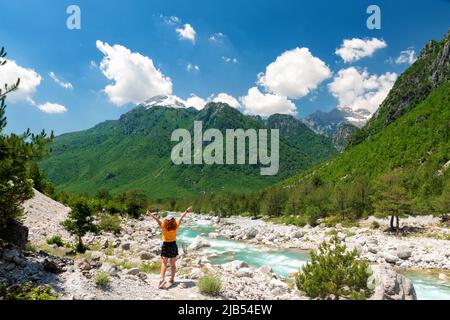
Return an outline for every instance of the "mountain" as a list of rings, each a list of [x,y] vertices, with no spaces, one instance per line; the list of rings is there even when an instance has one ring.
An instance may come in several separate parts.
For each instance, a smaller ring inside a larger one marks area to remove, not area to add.
[[[400,168],[405,177],[405,183],[408,188],[412,212],[430,212],[435,206],[433,201],[446,195],[445,190],[450,190],[450,113],[450,34],[447,34],[441,42],[430,41],[423,50],[417,62],[408,69],[400,76],[378,112],[362,129],[351,135],[352,146],[336,157],[318,166],[301,173],[281,183],[293,197],[303,197],[306,192],[316,196],[318,195],[310,190],[316,188],[327,195],[327,199],[342,199],[342,194],[336,194],[336,190],[325,189],[331,186],[340,186],[349,197],[363,196],[368,202],[380,176],[392,174],[393,170]],[[354,129],[342,128],[341,135],[348,135]],[[324,210],[330,211],[332,204]],[[320,202],[315,205],[327,206]],[[303,200],[304,204],[309,200]]]
[[[347,110],[345,111],[335,108],[328,112],[317,111],[302,120],[306,125],[316,133],[325,135],[332,138],[333,143],[337,150],[341,152],[345,149],[351,136],[355,133],[364,122],[363,118],[358,118],[360,114]],[[349,121],[353,119],[360,119],[357,121]]]
[[[355,145],[365,140],[369,137],[375,135],[404,114],[418,106],[429,94],[442,85],[450,81],[450,29],[440,42],[432,40],[428,42],[421,52],[416,62],[399,77],[385,100],[375,114],[363,128],[352,137],[350,144]]]
[[[185,108],[182,101],[172,96],[158,96],[144,102],[116,120],[103,122],[88,130],[65,134],[55,138],[51,157],[43,161],[41,165],[48,177],[59,189],[78,193],[85,192],[92,194],[101,189],[107,189],[113,192],[120,192],[132,189],[143,189],[152,198],[186,197],[221,191],[241,192],[256,190],[284,179],[298,172],[309,168],[335,155],[336,151],[330,138],[315,133],[300,121],[290,116],[275,115],[266,119],[244,115],[240,111],[222,103],[209,103],[200,111],[193,108]],[[189,130],[192,136],[194,121],[203,121],[203,131],[213,127],[224,133],[226,129],[249,129],[280,128],[280,168],[277,176],[260,176],[260,165],[174,165],[171,160],[171,150],[176,143],[169,140],[174,129],[183,128]]]

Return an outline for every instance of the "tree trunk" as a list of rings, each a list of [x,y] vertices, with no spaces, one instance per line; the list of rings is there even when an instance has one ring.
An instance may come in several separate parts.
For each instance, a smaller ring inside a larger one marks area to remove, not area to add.
[[[390,228],[393,232],[394,228],[394,215],[392,215],[390,221]]]
[[[396,231],[398,234],[399,230],[399,218],[400,217],[396,216]]]

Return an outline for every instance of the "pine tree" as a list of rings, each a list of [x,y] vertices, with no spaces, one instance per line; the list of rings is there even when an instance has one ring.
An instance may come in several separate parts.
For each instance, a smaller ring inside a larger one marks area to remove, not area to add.
[[[20,135],[13,134],[7,135],[3,132],[6,126],[7,122],[5,114],[6,105],[5,103],[7,95],[17,89],[20,84],[20,78],[15,84],[11,85],[5,84],[2,90],[0,88],[0,230],[11,219],[18,218],[23,212],[21,205],[23,202],[33,196],[33,181],[29,176],[27,170],[29,164],[40,159],[48,153],[47,145],[53,140],[53,132],[49,138],[44,131],[37,135],[31,134],[29,130]],[[3,47],[0,51],[0,67],[7,63],[5,51]]]
[[[399,219],[402,214],[409,213],[410,207],[410,202],[409,195],[404,183],[405,179],[404,172],[400,169],[396,169],[381,176],[378,185],[378,198],[374,205],[376,210],[382,215],[391,217],[390,222],[390,226],[391,230],[399,231]],[[394,225],[394,218],[395,220],[395,228]]]
[[[81,238],[87,233],[90,232],[97,232],[97,227],[93,223],[93,211],[91,207],[87,201],[83,199],[77,199],[72,206],[72,209],[68,216],[68,219],[61,224],[73,235],[77,237],[77,245],[76,250],[79,252],[84,252],[85,248]]]

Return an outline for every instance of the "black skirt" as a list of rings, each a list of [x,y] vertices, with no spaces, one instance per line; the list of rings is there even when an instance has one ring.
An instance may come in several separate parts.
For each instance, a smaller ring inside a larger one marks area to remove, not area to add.
[[[163,242],[163,244],[161,250],[161,257],[172,258],[174,258],[178,256],[178,247],[176,242]]]

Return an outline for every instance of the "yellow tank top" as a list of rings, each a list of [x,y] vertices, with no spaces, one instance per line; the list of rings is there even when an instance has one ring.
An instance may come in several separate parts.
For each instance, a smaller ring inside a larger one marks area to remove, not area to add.
[[[179,226],[179,222],[178,221],[176,222],[177,226],[176,229],[171,231],[167,230],[166,225],[165,227],[164,221],[161,225],[162,233],[162,241],[165,242],[174,242],[176,241],[176,237]]]

